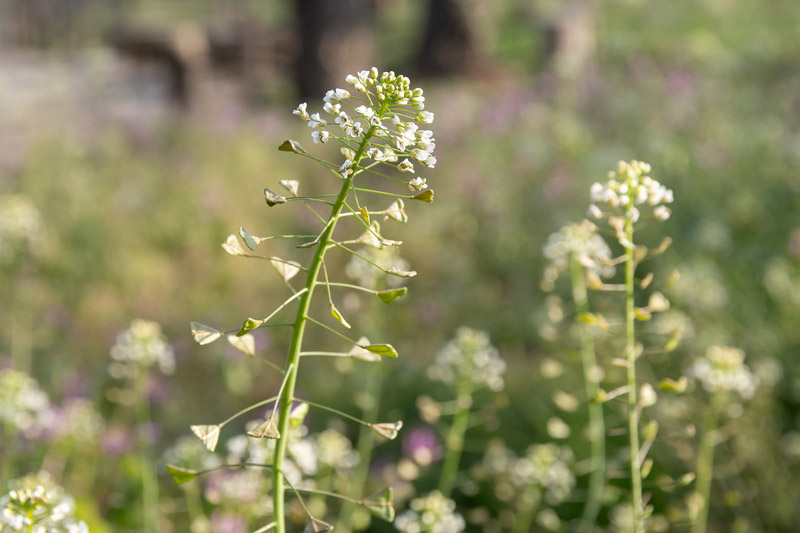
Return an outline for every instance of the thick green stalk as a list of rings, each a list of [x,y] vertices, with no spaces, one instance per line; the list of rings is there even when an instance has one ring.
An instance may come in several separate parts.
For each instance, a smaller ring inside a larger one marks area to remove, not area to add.
[[[579,527],[579,531],[590,532],[594,530],[601,505],[603,488],[605,483],[605,428],[602,404],[595,401],[599,387],[597,380],[597,365],[594,344],[588,331],[586,324],[579,323],[581,347],[580,351],[582,363],[586,396],[588,401],[590,451],[591,455],[590,464],[590,475],[587,500]],[[570,256],[570,266],[573,298],[578,313],[588,313],[590,309],[587,295],[587,291],[583,267],[575,256]]]
[[[695,504],[700,505],[692,526],[691,533],[706,533],[712,479],[716,429],[724,393],[714,392],[711,398],[711,402],[705,414],[697,464],[697,476],[695,486]]]
[[[644,514],[642,492],[641,471],[639,463],[640,446],[637,413],[637,390],[636,371],[635,332],[634,283],[634,273],[635,269],[633,243],[633,222],[630,217],[626,217],[625,224],[625,233],[629,248],[626,246],[625,273],[626,301],[626,347],[628,400],[627,411],[629,431],[632,502],[634,525],[633,533],[644,533]]]
[[[292,339],[287,359],[287,372],[285,384],[279,400],[279,410],[278,429],[280,436],[276,444],[273,463],[273,503],[276,533],[286,533],[285,520],[285,490],[283,472],[283,465],[288,442],[289,416],[299,365],[303,338],[308,312],[326,251],[347,196],[351,189],[354,174],[350,174],[342,183],[341,189],[332,208],[328,223],[317,244],[315,253],[308,271],[305,292],[300,300],[294,325]],[[367,133],[353,159],[353,168],[356,168],[368,145],[368,141],[374,130],[373,126]]]
[[[446,453],[439,486],[439,490],[446,498],[450,497],[457,476],[459,463],[464,444],[464,439],[467,428],[472,400],[472,382],[469,377],[464,377],[458,386],[457,401],[458,408],[446,439]]]

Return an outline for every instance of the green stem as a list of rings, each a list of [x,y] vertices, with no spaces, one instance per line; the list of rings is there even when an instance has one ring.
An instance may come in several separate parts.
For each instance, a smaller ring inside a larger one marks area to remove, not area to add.
[[[157,531],[159,519],[158,512],[158,483],[153,469],[152,450],[152,444],[145,430],[145,424],[151,420],[149,401],[147,395],[147,371],[141,371],[135,379],[137,412],[137,420],[139,428],[139,457],[141,472],[143,515],[143,529],[145,533],[153,533]]]
[[[627,411],[630,447],[630,457],[632,502],[634,522],[634,533],[644,533],[644,514],[642,492],[641,472],[639,462],[639,454],[640,448],[638,426],[635,338],[634,283],[634,273],[635,269],[633,244],[633,223],[631,217],[626,217],[625,224],[625,232],[628,243],[625,252],[626,321],[626,349],[628,394],[627,395]]]
[[[582,363],[586,396],[588,401],[589,429],[591,459],[590,460],[590,475],[587,500],[578,530],[584,532],[590,532],[594,530],[601,505],[603,488],[605,483],[605,427],[602,403],[594,401],[599,389],[597,378],[597,365],[594,344],[588,329],[588,324],[579,324],[581,348],[580,352]],[[590,312],[585,277],[583,268],[576,256],[570,256],[570,267],[573,298],[578,313],[586,313]]]
[[[712,479],[715,441],[717,424],[723,400],[724,394],[715,391],[711,398],[711,403],[705,414],[697,464],[697,476],[695,486],[695,504],[700,506],[692,526],[691,533],[706,533]]]
[[[324,257],[343,206],[352,185],[353,176],[352,174],[342,181],[341,189],[332,208],[328,224],[321,235],[308,271],[305,291],[299,302],[291,343],[287,359],[287,375],[285,385],[280,397],[278,427],[281,437],[276,444],[273,463],[273,506],[276,523],[276,533],[286,533],[285,516],[285,478],[281,475],[289,437],[289,417],[299,365],[304,331],[308,319],[307,315]],[[365,151],[368,141],[374,130],[374,125],[368,131],[353,159],[353,167],[357,166]]]
[[[520,501],[520,507],[512,528],[511,533],[527,533],[531,530],[530,527],[533,521],[541,495],[536,494],[534,490],[528,490],[524,492]]]
[[[464,437],[467,429],[472,399],[472,381],[468,378],[464,378],[459,384],[457,397],[459,406],[446,439],[446,453],[439,485],[439,490],[447,499],[451,495],[457,476],[459,463],[464,444]]]

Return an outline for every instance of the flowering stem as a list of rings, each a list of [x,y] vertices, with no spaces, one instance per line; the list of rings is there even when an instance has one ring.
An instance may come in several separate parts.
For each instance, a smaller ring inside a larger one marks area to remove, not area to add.
[[[289,418],[299,364],[304,332],[308,319],[307,315],[324,257],[346,198],[351,189],[354,174],[350,174],[344,179],[339,193],[333,206],[325,229],[321,235],[308,271],[305,291],[300,299],[294,325],[292,339],[287,359],[287,374],[284,387],[279,402],[278,430],[281,436],[276,443],[273,464],[273,505],[276,524],[276,533],[285,533],[285,481],[282,470],[288,442]],[[374,129],[373,126],[364,137],[353,159],[353,167],[356,168],[365,151]]]
[[[147,372],[139,372],[135,379],[138,429],[139,433],[139,456],[141,472],[143,515],[143,529],[145,533],[151,533],[157,531],[158,523],[158,484],[153,469],[151,455],[152,445],[144,425],[151,419],[147,389]]]
[[[459,383],[457,396],[458,408],[446,439],[446,453],[439,486],[439,490],[445,498],[449,498],[453,489],[458,471],[458,466],[464,444],[464,437],[467,429],[472,399],[472,391],[473,383],[467,376]]]
[[[537,510],[540,497],[537,493],[535,489],[524,492],[520,500],[520,507],[517,513],[511,533],[526,533],[530,531],[536,510]]]
[[[634,274],[635,268],[633,242],[633,221],[631,217],[625,217],[625,233],[627,241],[625,256],[626,318],[626,347],[628,399],[627,411],[629,431],[632,502],[634,525],[633,533],[644,533],[644,514],[642,492],[641,472],[639,462],[640,445],[639,441],[638,424],[636,369],[634,290]]]
[[[692,526],[691,533],[705,533],[706,531],[712,479],[716,428],[724,396],[721,392],[716,392],[712,394],[710,405],[705,414],[697,464],[697,476],[695,486],[695,505],[699,506]]]
[[[350,476],[350,494],[357,497],[361,495],[367,480],[374,446],[376,439],[376,435],[368,426],[362,426],[359,432],[356,450],[360,459],[358,464]],[[380,394],[384,378],[384,365],[368,364],[363,375],[364,392],[361,417],[365,420],[376,420],[380,409]],[[358,502],[344,504],[341,509],[337,526],[343,531],[352,531],[354,507]],[[370,336],[382,336],[383,315],[375,309],[374,302],[371,302],[369,316],[373,319]]]
[[[590,475],[587,500],[578,531],[590,532],[594,530],[601,505],[603,487],[605,482],[605,428],[602,404],[594,400],[598,392],[598,385],[596,373],[597,365],[594,344],[591,338],[586,324],[579,324],[581,345],[580,351],[583,369],[585,389],[588,402],[589,431],[591,455],[590,466]],[[570,268],[573,298],[578,313],[589,313],[589,308],[585,278],[583,267],[575,256],[570,255]]]

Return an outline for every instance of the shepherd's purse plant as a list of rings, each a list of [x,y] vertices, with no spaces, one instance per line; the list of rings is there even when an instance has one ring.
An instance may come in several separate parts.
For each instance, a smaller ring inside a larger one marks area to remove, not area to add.
[[[425,129],[435,117],[426,108],[422,89],[411,87],[409,79],[391,72],[380,73],[375,67],[346,77],[350,90],[339,88],[326,92],[322,113],[309,111],[306,103],[300,104],[293,112],[310,127],[313,144],[335,143],[340,149],[341,161],[327,161],[314,156],[293,139],[279,145],[279,150],[296,154],[316,162],[329,173],[338,190],[329,194],[302,196],[296,180],[281,180],[280,185],[290,193],[286,196],[264,189],[266,202],[270,207],[299,202],[312,211],[319,224],[319,231],[310,235],[285,235],[258,237],[240,227],[238,238],[231,234],[222,246],[229,254],[268,260],[283,278],[291,295],[264,318],[247,318],[240,329],[225,331],[192,322],[193,337],[200,344],[207,344],[225,336],[233,346],[252,356],[255,352],[253,329],[286,326],[292,330],[290,347],[284,365],[267,362],[284,377],[278,391],[271,391],[264,400],[248,407],[221,423],[192,426],[192,430],[211,451],[215,450],[222,427],[235,418],[267,404],[272,404],[266,417],[248,433],[249,437],[275,439],[274,453],[269,464],[225,465],[268,468],[271,472],[273,521],[258,530],[286,533],[286,511],[285,497],[287,489],[294,493],[308,517],[306,532],[329,531],[333,526],[314,516],[304,502],[301,492],[322,492],[293,486],[284,474],[284,462],[292,427],[299,427],[308,408],[323,409],[370,428],[380,436],[393,439],[402,426],[402,422],[379,423],[361,420],[310,400],[301,400],[294,395],[301,362],[313,356],[346,357],[374,363],[383,356],[395,358],[399,355],[392,345],[346,335],[340,330],[352,328],[334,303],[335,291],[354,290],[372,294],[388,304],[407,293],[406,287],[379,290],[339,281],[325,263],[328,251],[349,254],[385,274],[401,278],[413,277],[417,272],[383,266],[352,248],[359,244],[380,248],[400,246],[400,242],[383,237],[378,218],[407,222],[404,200],[433,201],[433,192],[416,170],[435,167],[433,131]],[[272,256],[260,256],[253,253],[259,245],[272,239],[294,239],[299,252],[312,252],[304,263]],[[306,325],[321,328],[346,346],[343,351],[303,350]],[[362,505],[388,521],[395,518],[389,489],[362,500],[332,494],[325,495]],[[319,293],[322,288],[332,316],[338,324],[335,328],[312,314],[312,298]],[[189,481],[204,472],[169,466],[170,472],[178,483]],[[288,323],[278,323],[274,318],[290,304],[296,305],[294,319]],[[371,176],[374,181],[385,182],[405,192],[364,187],[363,180]],[[350,219],[349,236],[339,237],[336,228],[342,219]],[[375,201],[383,201],[387,196],[391,205],[378,209],[370,208]],[[306,275],[301,287],[293,286],[292,281],[301,272]]]

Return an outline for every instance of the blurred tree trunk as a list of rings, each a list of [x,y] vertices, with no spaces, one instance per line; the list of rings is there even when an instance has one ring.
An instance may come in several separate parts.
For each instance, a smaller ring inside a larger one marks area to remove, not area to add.
[[[321,97],[326,90],[343,85],[345,76],[356,71],[370,68],[373,64],[374,35],[373,31],[376,11],[375,0],[295,0],[296,17],[301,44],[301,48],[295,68],[295,78],[301,97]]]
[[[474,38],[464,11],[464,2],[457,0],[428,0],[427,9],[427,20],[422,47],[417,58],[417,64],[421,73],[427,76],[439,76],[465,74],[469,72],[474,66],[476,55]]]

